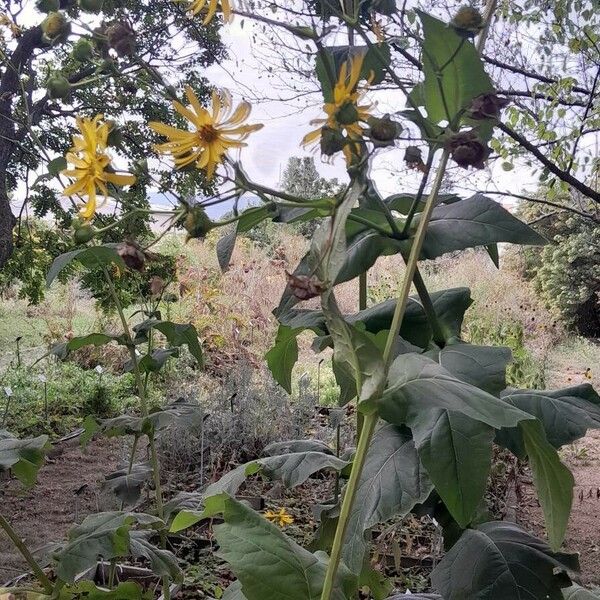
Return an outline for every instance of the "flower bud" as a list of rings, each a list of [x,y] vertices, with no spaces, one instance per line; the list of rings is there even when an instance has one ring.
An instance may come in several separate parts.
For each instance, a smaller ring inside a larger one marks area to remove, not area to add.
[[[500,97],[493,93],[487,93],[474,98],[469,109],[469,117],[478,120],[494,118],[498,118],[502,109],[509,104],[509,100],[505,98]]]
[[[111,147],[118,147],[122,144],[123,140],[123,135],[121,129],[115,122],[111,120],[107,120],[106,122],[109,127],[109,134],[107,140],[108,145]]]
[[[82,63],[88,62],[93,56],[93,47],[90,41],[84,38],[82,38],[74,45],[72,53],[73,58],[79,62]]]
[[[79,5],[82,10],[88,12],[97,13],[101,11],[103,7],[104,0],[79,0]]]
[[[46,13],[55,12],[59,10],[60,6],[60,0],[36,0],[36,9],[40,12]]]
[[[460,7],[450,23],[456,30],[459,35],[466,37],[473,37],[483,28],[484,24],[483,18],[479,10],[471,6],[463,6]]]
[[[330,156],[340,151],[344,148],[346,141],[343,135],[339,130],[324,126],[321,131],[320,145],[322,154]]]
[[[126,241],[119,246],[117,251],[127,267],[133,270],[140,271],[140,272],[144,270],[145,262],[146,259],[144,253],[140,250],[136,244]]]
[[[325,289],[324,284],[314,276],[299,275],[297,276],[286,271],[288,283],[295,297],[301,300],[307,300],[319,296]]]
[[[78,245],[86,244],[94,238],[96,234],[96,230],[92,226],[88,224],[77,226],[74,232],[73,238],[75,243]]]
[[[353,102],[346,102],[335,112],[335,120],[341,125],[350,125],[354,123],[359,119],[358,110],[356,106]]]
[[[452,136],[446,143],[446,147],[450,152],[454,161],[460,166],[464,168],[471,166],[481,170],[485,167],[484,162],[491,152],[490,148],[481,141],[475,131],[471,131],[458,133]]]
[[[203,239],[214,226],[214,224],[207,215],[205,209],[201,206],[197,205],[190,208],[185,217],[183,225],[188,233],[188,239]]]
[[[71,89],[71,85],[67,79],[60,73],[56,73],[49,77],[46,83],[46,87],[49,98],[54,99],[64,99],[68,98]]]
[[[127,56],[131,56],[135,53],[136,47],[136,34],[132,27],[127,22],[119,22],[110,26],[106,32],[109,46],[116,51],[117,55],[121,57]]]
[[[49,13],[42,23],[41,27],[43,35],[43,40],[47,43],[54,45],[62,42],[66,40],[71,31],[71,25],[64,13],[58,11]]]

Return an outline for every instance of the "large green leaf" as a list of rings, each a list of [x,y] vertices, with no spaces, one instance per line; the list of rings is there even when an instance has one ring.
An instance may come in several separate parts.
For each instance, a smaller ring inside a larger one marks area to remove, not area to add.
[[[270,443],[263,451],[263,456],[273,456],[301,452],[319,452],[327,454],[333,454],[330,447],[323,441],[316,439],[304,439],[300,440],[292,440]]]
[[[473,44],[457,34],[455,30],[443,22],[421,11],[418,11],[424,29],[423,54],[423,69],[425,78],[423,84],[422,91],[428,119],[437,124],[443,121],[453,123],[462,111],[467,108],[475,97],[494,90],[492,83],[484,68],[478,53]]]
[[[274,378],[290,395],[292,391],[292,372],[298,358],[298,349],[297,336],[303,330],[300,328],[291,329],[293,328],[280,324],[274,346],[266,353],[265,357],[269,368]]]
[[[367,334],[345,321],[337,305],[333,293],[329,293],[322,301],[323,310],[329,331],[333,340],[334,358],[337,368],[342,369],[347,377],[351,377],[354,381],[360,402],[367,402],[378,397],[383,389],[385,381],[385,370],[381,351]]]
[[[561,589],[565,578],[556,575],[555,571],[578,570],[577,556],[553,552],[547,544],[524,531],[514,524],[506,522],[490,522],[465,531],[456,544],[452,547],[432,573],[432,583],[445,600],[530,600],[538,599],[563,600]]]
[[[506,387],[506,368],[513,358],[510,348],[493,346],[493,347],[472,345],[463,343],[456,343],[445,346],[438,354],[438,361],[440,365],[459,379],[475,386],[497,397]]]
[[[227,562],[240,582],[243,595],[247,600],[320,600],[327,565],[325,553],[313,554],[304,549],[287,536],[275,525],[269,522],[247,506],[229,497],[224,497],[222,501],[224,523],[215,527],[215,535],[220,547],[219,556]],[[338,572],[334,586],[332,600],[348,600],[355,597],[356,580],[342,565]]]
[[[544,514],[549,541],[553,549],[557,550],[563,542],[567,527],[571,509],[573,496],[574,479],[572,473],[561,461],[556,450],[547,440],[540,421],[523,421],[520,426],[534,482]]]
[[[71,585],[67,585],[60,590],[59,600],[71,600],[83,598],[87,600],[150,600],[151,598],[148,591],[144,591],[138,582],[128,581],[120,583],[111,591],[101,587],[97,587],[93,581],[88,580],[84,580]],[[38,600],[47,600],[47,596],[40,595]],[[0,590],[0,597],[3,591]],[[32,600],[32,596],[27,597]]]
[[[389,422],[399,425],[407,425],[411,428],[411,423],[418,422],[425,413],[446,410],[459,412],[470,418],[484,423],[495,428],[516,426],[521,420],[533,418],[530,415],[514,407],[507,410],[507,404],[494,396],[454,377],[436,362],[421,355],[411,353],[400,355],[392,364],[388,378],[388,385],[380,403],[380,416]]]
[[[495,429],[502,427],[508,422],[516,424],[531,416],[521,411],[506,411],[506,403],[486,392],[453,376],[436,362],[417,354],[403,354],[396,359],[390,369],[387,388],[379,405],[379,414],[384,420],[397,425],[406,425],[412,429],[419,456],[439,493],[455,520],[463,527],[469,524],[483,495],[491,462],[491,448]]]
[[[587,429],[600,429],[600,397],[589,383],[556,390],[508,390],[500,397],[507,403],[535,416],[542,423],[548,442],[557,448],[570,443],[585,436]],[[498,431],[498,442],[509,448],[516,454],[521,456],[525,454],[521,432],[517,429]]]
[[[100,556],[106,560],[129,555],[130,551],[130,529],[137,523],[144,527],[156,527],[162,525],[162,521],[154,517],[140,513],[114,512],[103,512],[90,515],[84,519],[81,525],[74,526],[69,532],[67,545],[56,556],[57,563],[56,572],[59,578],[68,583],[73,582],[76,576],[93,566]]]
[[[410,431],[388,424],[383,424],[375,433],[370,446],[357,490],[352,512],[350,516],[343,552],[343,559],[351,571],[358,574],[362,568],[368,545],[365,539],[365,531],[398,515],[402,516],[408,513],[415,505],[424,501],[429,495],[432,489],[432,485],[419,460]]]
[[[125,269],[125,265],[122,258],[119,255],[114,244],[110,245],[103,245],[87,247],[75,250],[62,254],[55,259],[48,272],[46,281],[48,288],[61,271],[72,262],[77,262],[87,268],[92,268],[100,266],[105,266],[113,264],[121,269]]]
[[[150,542],[152,532],[146,531],[130,531],[130,553],[135,558],[144,558],[150,561],[151,570],[158,576],[167,576],[176,581],[181,580],[182,576],[182,572],[177,563],[177,559],[173,553],[167,550],[159,548]]]
[[[451,204],[437,206],[433,211],[423,246],[421,259],[434,259],[446,253],[495,243],[504,242],[519,244],[542,245],[548,241],[527,225],[515,217],[500,204],[480,193],[471,197]]]
[[[199,340],[197,331],[193,325],[189,323],[181,324],[174,323],[170,321],[165,321],[154,319],[149,319],[133,327],[135,334],[134,342],[137,344],[148,341],[148,333],[151,328],[155,329],[164,335],[171,346],[176,347],[187,345],[190,352],[200,365],[203,365],[203,355]]]
[[[410,422],[419,458],[434,484],[437,491],[455,520],[462,527],[466,527],[471,521],[485,492],[492,459],[492,442],[494,438],[494,429],[484,423],[470,418],[459,412],[447,410],[439,410],[421,414]]]
[[[45,453],[51,448],[48,442],[48,436],[44,435],[29,439],[18,439],[3,429],[0,433],[0,472],[11,469],[13,473],[25,486],[29,487],[34,485],[36,480],[38,471],[44,462]]]
[[[147,462],[132,465],[131,471],[127,468],[122,469],[105,476],[105,480],[102,488],[111,490],[119,500],[123,502],[126,506],[131,506],[137,501],[140,495],[142,486],[151,478],[153,471],[151,464]]]

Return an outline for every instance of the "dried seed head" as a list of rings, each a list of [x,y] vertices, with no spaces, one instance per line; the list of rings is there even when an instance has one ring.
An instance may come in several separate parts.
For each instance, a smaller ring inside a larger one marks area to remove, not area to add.
[[[484,162],[490,154],[490,148],[483,144],[475,131],[471,131],[458,133],[454,135],[447,141],[446,146],[450,152],[454,161],[460,166],[464,168],[471,166],[481,170],[485,167]]]
[[[117,251],[127,267],[133,270],[140,271],[140,272],[144,270],[146,257],[136,244],[126,241],[119,246]]]
[[[301,300],[307,300],[319,296],[325,289],[324,284],[314,276],[298,275],[300,276],[293,275],[286,271],[288,283],[295,297]]]
[[[368,124],[370,128],[370,136],[375,145],[380,147],[394,145],[395,140],[401,132],[402,128],[400,124],[390,118],[389,113],[380,118],[376,117],[369,117]]]
[[[79,0],[79,6],[83,11],[97,13],[101,11],[103,7],[104,0]]]
[[[451,21],[451,25],[456,29],[458,34],[468,37],[474,36],[484,27],[484,21],[482,15],[479,10],[471,6],[461,6]]]
[[[54,12],[50,12],[41,25],[43,36],[43,40],[47,43],[54,45],[62,42],[66,40],[71,31],[71,25],[64,13],[58,11]]]
[[[106,32],[109,46],[116,51],[117,55],[121,57],[127,56],[131,56],[135,53],[136,47],[136,34],[132,27],[127,22],[119,22],[110,26]]]
[[[469,109],[469,116],[473,119],[482,120],[480,119],[498,118],[502,109],[509,104],[509,99],[500,97],[493,93],[487,93],[474,98]]]

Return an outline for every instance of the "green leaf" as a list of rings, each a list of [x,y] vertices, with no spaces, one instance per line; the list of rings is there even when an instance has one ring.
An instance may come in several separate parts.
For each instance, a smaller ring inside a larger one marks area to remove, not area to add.
[[[44,435],[29,439],[17,439],[9,433],[5,431],[0,431],[0,472],[11,469],[13,473],[21,483],[27,487],[32,487],[35,483],[37,478],[37,474],[44,461],[45,454],[50,448],[48,441],[48,436]]]
[[[56,344],[51,347],[50,354],[56,356],[61,360],[65,360],[69,356],[72,351],[78,350],[86,346],[92,345],[98,347],[114,341],[125,346],[126,342],[123,335],[110,335],[102,333],[93,333],[85,336],[75,337],[66,342]]]
[[[304,440],[292,440],[280,442],[275,442],[270,444],[264,448],[263,453],[266,456],[275,456],[285,454],[301,452],[319,452],[327,454],[333,454],[329,446],[323,441],[315,439],[306,439]]]
[[[419,503],[424,502],[431,492],[433,487],[418,458],[414,442],[409,431],[389,424],[383,424],[375,433],[372,440],[357,490],[352,512],[349,521],[343,551],[344,562],[352,572],[357,573],[361,571],[368,547],[365,537],[365,532],[379,523],[387,521],[393,517],[406,515]]]
[[[577,556],[553,552],[547,544],[522,530],[517,525],[506,522],[489,522],[467,530],[463,534],[434,570],[431,577],[434,587],[441,592],[444,600],[528,600],[536,599],[562,600],[561,588],[565,579],[555,575],[555,571],[578,570]]]
[[[561,462],[557,452],[548,442],[540,421],[524,421],[520,425],[525,447],[528,457],[533,479],[544,514],[549,541],[552,548],[557,551],[563,542],[567,527],[572,504],[574,481],[573,475],[567,467]]]
[[[389,196],[384,201],[391,210],[407,215],[408,214],[415,200],[416,196],[415,194],[400,193]],[[461,201],[460,197],[454,194],[438,194],[437,200],[437,204],[449,204],[454,202]],[[417,206],[417,212],[421,212],[425,206],[425,200],[421,200]]]
[[[462,343],[446,345],[439,353],[438,358],[439,364],[459,379],[475,386],[495,396],[499,396],[506,388],[506,367],[512,360],[512,353],[510,348],[493,346],[480,346]]]
[[[434,484],[437,491],[456,522],[464,528],[472,521],[485,491],[491,466],[494,429],[488,425],[465,416],[459,412],[443,410],[422,414],[410,423],[419,457]]]
[[[121,269],[125,270],[125,265],[122,259],[117,252],[114,245],[107,245],[93,246],[79,249],[62,254],[55,259],[48,272],[46,280],[48,288],[61,271],[67,266],[75,261],[79,263],[86,268],[92,268],[100,266],[105,266],[113,264]]]
[[[478,53],[473,44],[457,34],[453,28],[449,27],[443,22],[421,11],[417,11],[423,25],[424,34],[423,49],[423,69],[425,78],[423,84],[423,96],[428,118],[436,124],[445,121],[452,124],[464,109],[468,107],[473,99],[482,94],[494,91],[494,87],[484,68]]]
[[[273,214],[273,207],[268,205],[264,205],[260,206],[252,207],[241,213],[236,227],[238,233],[242,232],[246,232],[252,229],[268,218]]]
[[[161,368],[165,365],[169,358],[179,356],[179,348],[157,348],[150,354],[146,354],[137,360],[139,368],[142,373],[154,373],[159,372]],[[133,371],[134,367],[133,360],[128,360],[123,368],[127,372]]]
[[[231,498],[225,498],[223,512],[224,524],[215,527],[215,535],[220,547],[219,556],[229,563],[230,567],[241,583],[241,589],[244,597],[250,600],[320,600],[327,564],[323,553],[312,554],[287,537],[277,526],[269,522],[245,505]],[[348,600],[354,597],[356,581],[342,565],[334,583],[332,600]]]
[[[557,449],[585,436],[588,429],[600,429],[600,397],[589,383],[556,390],[508,390],[500,397],[506,402],[536,417],[541,423],[549,443]],[[522,457],[524,453],[523,439],[519,430],[511,429],[498,432],[498,442],[507,447],[514,453]]]
[[[568,588],[563,590],[563,594],[564,600],[599,600],[600,596],[596,594],[577,585],[573,585]]]
[[[153,532],[145,531],[131,531],[130,536],[130,553],[135,558],[144,558],[150,561],[151,570],[157,575],[162,577],[167,576],[176,581],[182,580],[182,572],[178,565],[176,556],[172,552],[157,547],[149,541]]]
[[[196,329],[191,323],[179,324],[168,321],[163,321],[155,319],[149,319],[133,327],[135,334],[134,343],[139,344],[148,340],[147,334],[150,329],[154,328],[165,336],[170,345],[174,347],[180,347],[186,344],[190,352],[201,367],[204,363],[203,354]]]
[[[290,395],[292,391],[292,372],[298,358],[298,350],[297,337],[303,328],[293,328],[280,324],[274,346],[266,353],[265,357],[269,368],[274,378]]]
[[[341,369],[354,380],[359,396],[359,402],[366,403],[380,395],[385,383],[385,371],[382,353],[369,336],[344,320],[337,305],[334,295],[331,293],[322,299],[323,310],[333,342],[336,366]]]
[[[106,560],[129,555],[130,549],[130,530],[136,522],[148,528],[162,524],[161,520],[142,513],[110,512],[102,512],[87,516],[82,523],[72,528],[69,532],[69,540],[66,546],[56,556],[57,563],[56,572],[59,578],[68,583],[73,582],[76,576],[93,566],[100,556]]]
[[[61,600],[65,600],[73,598],[84,598],[87,600],[150,600],[148,593],[143,591],[138,583],[130,581],[120,583],[112,590],[108,590],[96,586],[93,581],[85,580],[72,585],[65,586],[61,591],[58,597]],[[47,596],[40,596],[41,600]]]
[[[459,412],[470,418],[484,423],[495,428],[516,426],[521,420],[532,419],[530,415],[512,406],[508,411],[506,403],[486,392],[455,378],[446,370],[437,363],[423,356],[411,353],[400,355],[393,363],[390,369],[387,387],[382,398],[380,408],[380,416],[387,421],[399,425],[408,425],[420,419],[425,412],[436,412],[440,409]]]
[[[223,235],[218,241],[216,247],[217,257],[220,268],[224,272],[228,269],[235,246],[237,235],[236,231]]]
[[[488,246],[495,243],[504,242],[519,244],[542,245],[548,242],[527,225],[515,217],[498,203],[482,194],[477,194],[469,198],[450,204],[438,206],[434,209],[424,242],[421,258],[426,260],[436,258],[446,253],[481,246]]]
[[[119,470],[105,476],[102,488],[111,490],[119,500],[128,506],[134,505],[140,496],[142,485],[151,478],[153,471],[152,467],[150,463],[139,463],[132,466],[131,473],[128,468]]]

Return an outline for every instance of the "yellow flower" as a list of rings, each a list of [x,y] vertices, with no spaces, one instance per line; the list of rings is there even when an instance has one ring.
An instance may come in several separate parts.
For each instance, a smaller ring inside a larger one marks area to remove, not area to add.
[[[341,67],[338,80],[333,90],[333,101],[324,104],[323,109],[327,115],[327,119],[317,119],[310,122],[314,125],[318,124],[319,128],[307,134],[303,139],[303,145],[308,145],[319,140],[323,124],[333,130],[345,133],[352,143],[345,145],[343,151],[349,163],[353,152],[359,152],[359,143],[365,130],[361,124],[366,122],[370,116],[370,111],[374,105],[359,104],[367,91],[366,87],[359,90],[357,86],[363,65],[364,55],[358,55],[344,62]]]
[[[106,152],[108,145],[109,125],[102,121],[103,115],[98,115],[92,119],[77,117],[76,122],[81,134],[73,137],[73,146],[66,156],[67,162],[72,164],[74,168],[63,170],[62,174],[75,181],[62,192],[66,196],[87,196],[88,200],[80,212],[83,219],[90,219],[94,216],[97,206],[97,189],[103,194],[105,203],[108,197],[107,182],[119,186],[132,185],[136,180],[133,175],[116,174],[112,169],[110,158]]]
[[[240,148],[247,145],[244,141],[250,134],[262,128],[263,124],[242,125],[251,112],[251,105],[244,100],[233,112],[230,95],[224,91],[222,100],[215,90],[212,95],[212,112],[203,107],[190,87],[186,86],[186,96],[191,106],[187,107],[178,102],[173,103],[175,110],[187,119],[193,126],[192,131],[179,129],[155,121],[149,124],[153,130],[170,140],[155,147],[159,153],[173,156],[177,169],[194,163],[198,169],[205,169],[208,179],[213,178],[217,165],[222,162],[227,151],[231,148]]]
[[[287,525],[292,524],[294,521],[293,517],[287,513],[286,508],[282,508],[277,512],[269,510],[265,512],[265,518],[270,521],[277,524],[279,527],[283,527]]]
[[[204,25],[208,24],[213,18],[217,12],[219,3],[221,6],[221,10],[225,22],[231,22],[232,18],[232,9],[230,0],[205,0],[189,0],[189,5],[188,10],[195,16],[206,8],[207,12],[206,16],[203,21]]]

